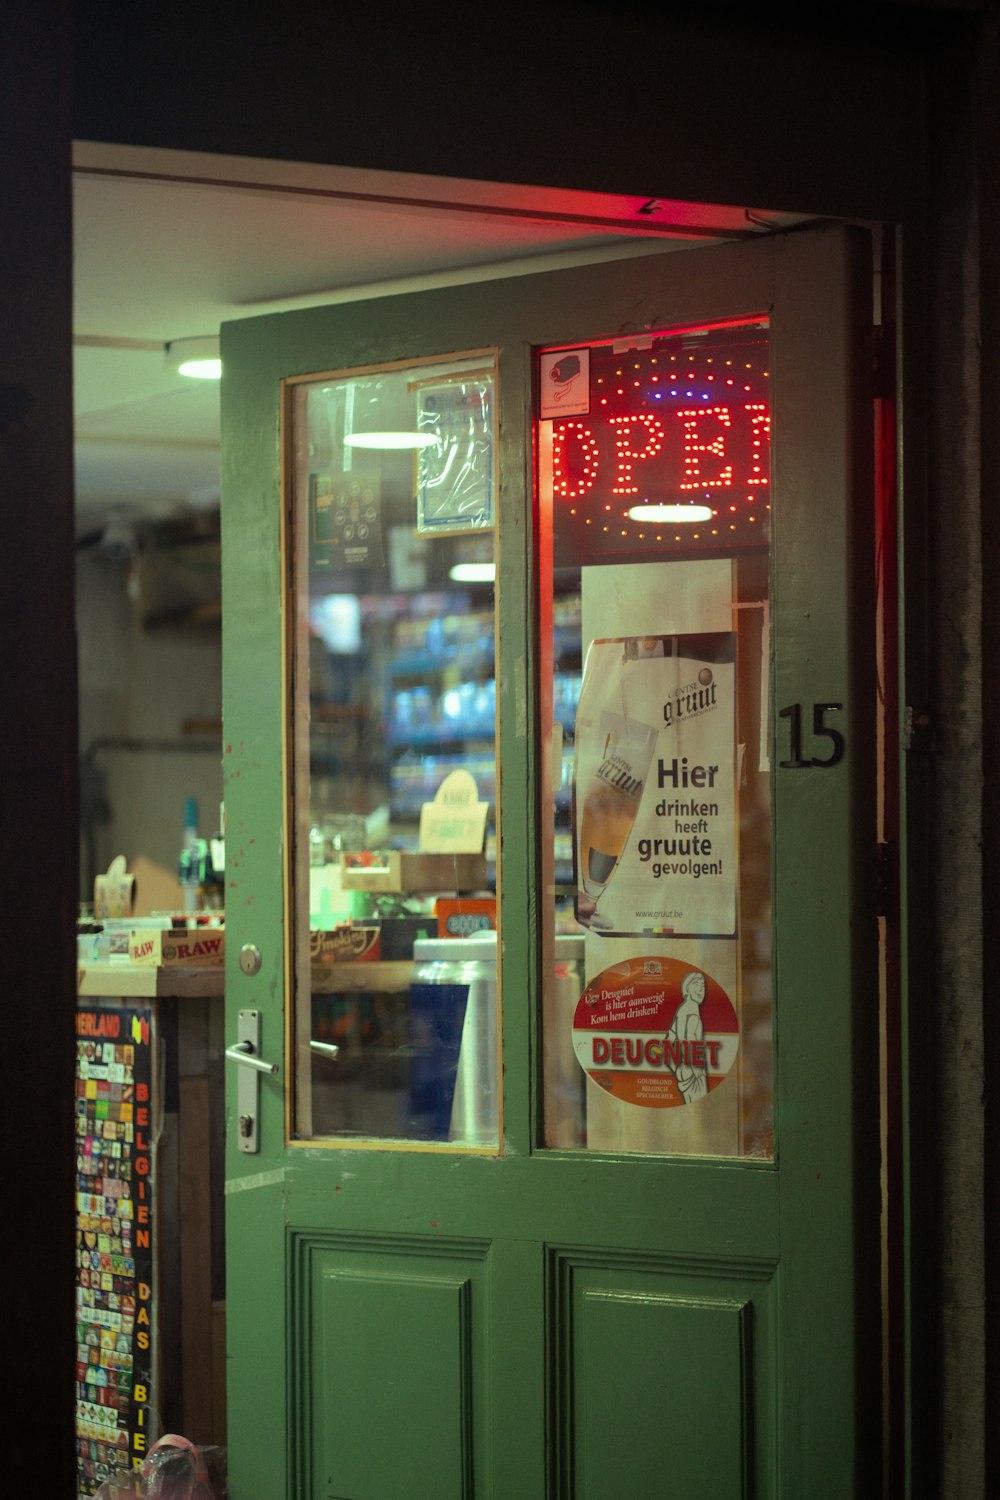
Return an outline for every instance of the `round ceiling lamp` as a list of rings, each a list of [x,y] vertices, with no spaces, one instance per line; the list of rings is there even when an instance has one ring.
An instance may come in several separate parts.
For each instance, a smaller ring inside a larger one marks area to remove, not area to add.
[[[491,583],[495,581],[495,562],[459,562],[453,565],[449,572],[449,576],[453,581],[462,582],[486,582]]]
[[[345,446],[364,449],[383,450],[415,450],[437,445],[438,439],[436,434],[417,431],[366,431],[345,434],[344,440]]]
[[[218,336],[205,336],[183,338],[172,341],[165,346],[168,365],[178,374],[194,379],[217,380],[221,378],[220,344]]]

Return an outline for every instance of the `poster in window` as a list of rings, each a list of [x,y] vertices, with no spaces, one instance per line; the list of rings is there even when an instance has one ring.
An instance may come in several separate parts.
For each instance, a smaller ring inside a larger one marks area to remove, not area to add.
[[[374,469],[360,470],[356,468],[342,474],[329,471],[311,473],[309,477],[310,566],[315,570],[336,570],[383,565],[382,506],[379,475]]]
[[[588,929],[609,935],[730,937],[736,932],[736,848],[735,633],[714,632],[694,635],[633,636],[594,640],[587,651],[576,719],[573,801],[577,920]]]
[[[493,380],[491,372],[484,372],[430,382],[416,382],[417,431],[434,441],[416,451],[417,532],[422,534],[476,531],[493,527],[495,514],[494,483]]]

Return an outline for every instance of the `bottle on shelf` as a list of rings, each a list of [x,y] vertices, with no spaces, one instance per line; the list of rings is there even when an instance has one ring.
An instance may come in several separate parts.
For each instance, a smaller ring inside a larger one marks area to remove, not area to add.
[[[186,800],[182,845],[178,862],[178,877],[183,893],[183,905],[186,912],[196,911],[199,906],[199,895],[202,884],[203,868],[207,846],[206,841],[199,838],[197,829],[198,815],[197,799],[192,797]]]
[[[225,803],[220,803],[218,827],[216,831],[206,844],[202,875],[202,901],[204,906],[220,910],[224,904],[225,858]]]

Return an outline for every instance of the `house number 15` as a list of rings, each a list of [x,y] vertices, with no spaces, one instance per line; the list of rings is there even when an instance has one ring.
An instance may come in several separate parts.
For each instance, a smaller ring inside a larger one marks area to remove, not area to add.
[[[812,705],[812,736],[829,740],[831,746],[830,753],[825,756],[804,757],[802,753],[802,704],[795,703],[781,710],[778,716],[790,720],[790,758],[778,762],[782,768],[798,769],[812,766],[829,768],[835,765],[842,759],[845,748],[845,737],[837,730],[825,724],[825,716],[829,713],[842,710],[843,705],[839,703],[816,703]]]

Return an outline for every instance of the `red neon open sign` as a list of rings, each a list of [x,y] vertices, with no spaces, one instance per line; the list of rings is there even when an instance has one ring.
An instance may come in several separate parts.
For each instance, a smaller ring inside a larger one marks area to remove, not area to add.
[[[551,428],[551,479],[557,531],[589,529],[588,550],[618,550],[651,540],[705,546],[755,545],[765,542],[769,509],[770,449],[770,396],[766,331],[758,328],[709,330],[699,335],[652,337],[647,348],[618,352],[609,344],[593,344],[589,351],[589,409],[576,405],[572,415],[553,417]]]

